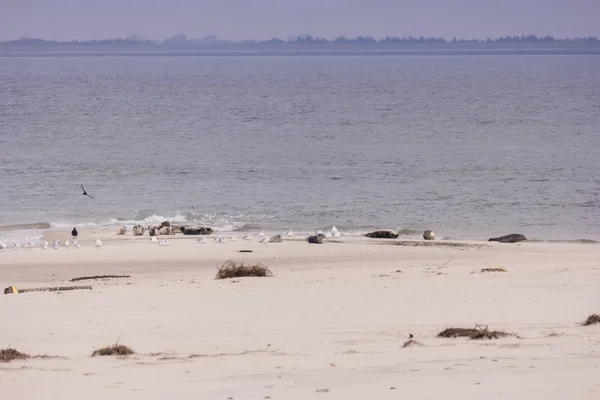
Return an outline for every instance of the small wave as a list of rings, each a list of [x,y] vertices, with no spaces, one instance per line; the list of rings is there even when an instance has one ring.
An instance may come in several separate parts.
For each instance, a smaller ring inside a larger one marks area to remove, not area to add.
[[[38,223],[17,224],[0,226],[0,231],[6,231],[27,230],[33,230],[50,229],[52,225],[48,222],[36,222]]]

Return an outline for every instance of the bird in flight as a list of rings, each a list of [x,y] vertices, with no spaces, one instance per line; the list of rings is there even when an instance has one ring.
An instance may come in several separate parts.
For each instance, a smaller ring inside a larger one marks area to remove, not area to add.
[[[91,198],[92,199],[94,198],[88,194],[83,185],[81,185],[81,189],[83,190],[83,195],[85,195]]]

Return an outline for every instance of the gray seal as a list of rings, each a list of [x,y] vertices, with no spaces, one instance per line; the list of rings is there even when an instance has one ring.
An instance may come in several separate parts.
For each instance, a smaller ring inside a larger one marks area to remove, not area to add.
[[[513,234],[515,233],[503,236],[494,238],[489,238],[488,240],[489,242],[496,241],[502,243],[515,243],[523,241],[526,241],[527,239],[524,235],[520,234]]]

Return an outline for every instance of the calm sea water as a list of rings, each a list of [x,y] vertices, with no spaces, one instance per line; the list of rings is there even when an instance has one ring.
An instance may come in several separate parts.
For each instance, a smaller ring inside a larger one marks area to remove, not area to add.
[[[28,227],[30,235],[47,226],[85,226],[169,219],[181,222],[207,224],[223,230],[312,231],[336,225],[342,232],[362,232],[372,228],[434,229],[442,237],[483,239],[516,231],[538,239],[600,239],[600,56],[323,56],[283,57],[68,57],[0,58],[0,239]],[[81,195],[79,185],[84,184],[95,200]]]

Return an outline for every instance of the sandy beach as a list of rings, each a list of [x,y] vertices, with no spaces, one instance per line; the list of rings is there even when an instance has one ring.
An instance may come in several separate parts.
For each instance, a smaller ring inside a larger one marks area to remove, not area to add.
[[[6,397],[57,399],[162,399],[173,396],[179,399],[363,399],[369,396],[379,399],[600,399],[600,325],[580,326],[588,315],[600,312],[600,244],[543,243],[431,242],[344,237],[318,245],[308,244],[303,237],[285,238],[283,243],[260,244],[258,240],[197,244],[196,237],[170,236],[171,247],[149,243],[148,237],[118,236],[114,232],[80,230],[81,249],[26,249],[0,251],[0,282],[3,287],[30,288],[56,286],[91,285],[93,289],[3,295],[0,302],[0,348],[14,348],[27,354],[52,356],[0,363],[0,387]],[[227,260],[264,263],[275,276],[215,280],[216,269]],[[499,339],[438,338],[438,333],[449,327],[472,327],[479,325],[511,334]],[[126,357],[90,357],[93,350],[119,342],[137,353]],[[72,278],[102,274],[131,275],[127,278],[69,282]],[[51,230],[44,235],[48,241],[70,239],[68,230]],[[507,272],[480,272],[484,268],[504,268]],[[404,347],[411,333],[417,343]],[[103,240],[101,249],[93,246],[97,238]]]

